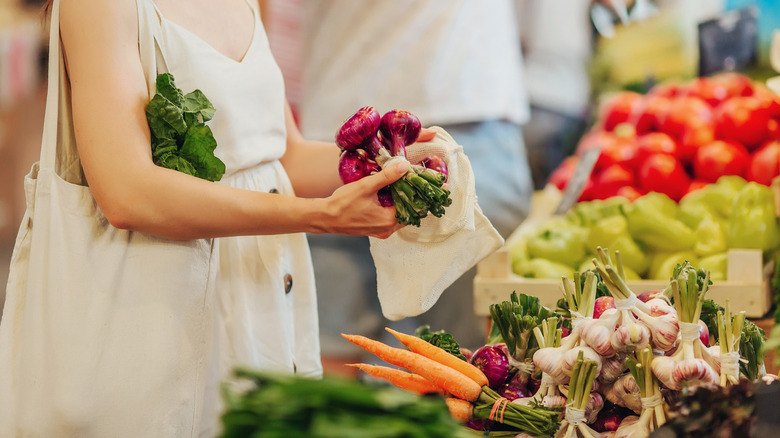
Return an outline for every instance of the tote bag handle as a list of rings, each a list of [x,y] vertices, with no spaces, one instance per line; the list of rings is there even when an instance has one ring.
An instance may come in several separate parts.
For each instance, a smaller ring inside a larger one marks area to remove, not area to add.
[[[51,10],[51,23],[49,39],[49,48],[47,98],[41,149],[40,170],[56,170],[58,154],[70,157],[75,165],[78,161],[73,132],[70,102],[70,96],[60,35],[60,0],[54,0]],[[160,26],[160,18],[153,4],[148,0],[137,0],[139,31],[139,54],[146,80],[150,98],[156,91],[156,77],[158,72],[168,71],[162,49],[157,42],[155,36]]]

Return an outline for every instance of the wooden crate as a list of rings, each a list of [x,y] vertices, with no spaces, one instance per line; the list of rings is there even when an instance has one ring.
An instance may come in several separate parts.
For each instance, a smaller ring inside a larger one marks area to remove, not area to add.
[[[773,269],[764,269],[761,250],[733,249],[728,252],[727,281],[713,283],[707,296],[723,306],[727,298],[733,311],[745,311],[748,318],[763,318],[772,306],[772,295],[769,282]],[[538,297],[543,305],[554,308],[558,299],[563,297],[560,287],[561,280],[524,278],[513,273],[511,267],[511,258],[505,246],[479,263],[474,283],[474,306],[477,315],[489,315],[489,306],[509,299],[510,294],[514,291]],[[650,280],[628,281],[629,287],[637,294],[647,290],[664,289],[669,282]]]

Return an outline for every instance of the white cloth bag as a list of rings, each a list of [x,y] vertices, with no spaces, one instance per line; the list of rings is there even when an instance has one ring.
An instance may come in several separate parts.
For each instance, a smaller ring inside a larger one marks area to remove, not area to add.
[[[451,191],[452,204],[445,208],[445,213],[440,219],[430,215],[422,219],[420,227],[406,226],[387,239],[370,238],[370,248],[376,268],[378,295],[383,315],[392,321],[422,314],[433,306],[446,288],[485,257],[498,249],[503,243],[503,239],[484,215],[477,202],[474,175],[469,161],[461,146],[442,128],[433,126],[437,136],[431,141],[417,145],[407,151],[408,160],[414,163],[429,155],[438,155],[445,159],[448,169],[448,185]]]
[[[14,247],[0,332],[0,437],[160,437],[189,436],[197,432],[203,400],[205,358],[210,351],[213,284],[212,239],[175,242],[112,227],[101,213],[82,177],[73,135],[69,91],[59,39],[59,0],[54,1],[52,12],[48,92],[41,157],[25,180],[27,207]],[[153,94],[158,53],[149,26],[159,22],[139,17],[141,53],[146,75]],[[139,14],[153,13],[145,0],[138,0]]]

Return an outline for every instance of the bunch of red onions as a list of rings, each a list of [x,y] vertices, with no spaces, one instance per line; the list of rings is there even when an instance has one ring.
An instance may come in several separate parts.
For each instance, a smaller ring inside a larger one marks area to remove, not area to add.
[[[345,184],[358,180],[392,164],[400,160],[406,160],[406,146],[413,144],[417,139],[421,130],[421,123],[415,115],[403,110],[393,110],[382,116],[372,107],[368,106],[359,110],[344,123],[336,135],[336,143],[343,151],[339,160],[339,176]],[[423,160],[418,164],[413,164],[402,178],[379,191],[378,195],[381,206],[395,206],[397,219],[400,224],[420,226],[420,220],[430,213],[439,218],[444,214],[444,207],[451,205],[450,191],[442,187],[447,179],[447,168],[444,160],[437,156],[431,156]]]

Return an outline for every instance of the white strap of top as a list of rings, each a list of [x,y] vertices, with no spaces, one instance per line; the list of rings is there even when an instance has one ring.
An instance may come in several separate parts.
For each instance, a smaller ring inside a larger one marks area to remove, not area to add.
[[[53,170],[57,151],[58,117],[59,94],[60,68],[62,68],[59,32],[59,8],[60,0],[54,0],[51,9],[51,22],[49,42],[48,82],[47,89],[47,101],[45,111],[45,118],[41,148],[40,169]]]

